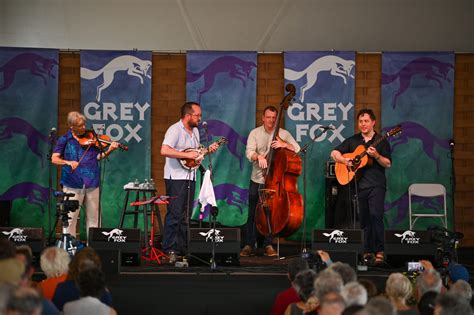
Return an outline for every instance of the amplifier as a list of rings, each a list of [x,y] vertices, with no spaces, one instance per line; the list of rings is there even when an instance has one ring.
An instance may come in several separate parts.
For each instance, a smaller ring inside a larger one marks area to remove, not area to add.
[[[206,262],[211,257],[213,244],[213,237],[215,237],[214,246],[216,261],[219,264],[229,264],[234,265],[239,264],[239,257],[241,237],[240,236],[240,228],[190,228],[188,248],[189,254],[192,256],[197,256]]]
[[[385,251],[386,255],[394,254],[397,255],[429,255],[427,256],[435,255],[438,247],[432,242],[431,231],[422,231],[400,230],[385,230]]]
[[[339,251],[353,251],[359,254],[363,254],[364,248],[363,243],[364,239],[363,235],[363,231],[358,229],[322,229],[320,230],[316,229],[312,231],[312,250]]]
[[[140,236],[141,234],[140,229],[130,229],[108,228],[89,228],[89,246],[97,250],[119,250],[122,264],[125,265],[139,265],[141,256],[141,240]]]
[[[14,242],[16,246],[23,245],[27,245],[31,247],[33,254],[39,254],[44,248],[45,241],[44,239],[43,228],[27,227],[0,227],[0,237],[5,238],[12,242]]]

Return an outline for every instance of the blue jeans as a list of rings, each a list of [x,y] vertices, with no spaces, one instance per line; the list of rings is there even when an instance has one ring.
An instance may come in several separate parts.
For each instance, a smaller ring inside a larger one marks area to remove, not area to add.
[[[163,249],[165,252],[174,251],[182,254],[186,254],[187,250],[188,219],[191,214],[194,194],[195,190],[195,181],[183,180],[175,180],[165,179],[166,195],[173,197],[178,197],[175,199],[171,199],[167,207],[167,211],[164,224]],[[188,199],[188,188],[190,193]]]
[[[257,239],[257,231],[255,222],[256,212],[256,207],[259,200],[258,189],[263,187],[263,185],[250,181],[249,190],[249,201],[248,218],[246,224],[242,225],[243,242],[243,246],[248,245],[253,248]],[[263,236],[263,245],[264,247],[272,244],[273,236]]]

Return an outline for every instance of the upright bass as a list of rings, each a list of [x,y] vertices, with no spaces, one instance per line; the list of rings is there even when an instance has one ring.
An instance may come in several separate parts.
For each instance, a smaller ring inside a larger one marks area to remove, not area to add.
[[[284,237],[293,234],[301,225],[304,213],[302,196],[299,194],[297,185],[299,176],[302,172],[302,162],[300,156],[293,151],[283,148],[275,149],[271,148],[267,156],[268,167],[266,172],[264,188],[259,189],[259,200],[256,210],[256,226],[258,231],[263,235],[278,235]],[[292,100],[295,95],[295,86],[289,83],[286,87],[287,94],[281,102],[272,142],[277,139],[282,115],[283,111],[288,109]]]

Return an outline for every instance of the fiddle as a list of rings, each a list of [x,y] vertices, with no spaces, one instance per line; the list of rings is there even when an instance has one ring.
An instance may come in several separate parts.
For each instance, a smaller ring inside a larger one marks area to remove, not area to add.
[[[112,144],[111,138],[109,136],[105,135],[97,135],[94,131],[90,130],[86,130],[83,135],[76,135],[76,139],[77,139],[80,145],[84,147],[95,146],[99,148],[104,148]],[[127,146],[120,143],[118,143],[118,146],[121,150],[128,151],[128,147]]]

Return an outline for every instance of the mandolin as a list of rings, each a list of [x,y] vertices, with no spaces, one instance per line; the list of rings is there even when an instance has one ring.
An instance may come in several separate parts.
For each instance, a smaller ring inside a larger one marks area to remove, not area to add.
[[[355,175],[358,169],[362,168],[366,165],[368,161],[368,157],[365,145],[360,145],[351,153],[342,154],[344,158],[349,158],[352,162],[352,166],[348,166],[343,163],[336,162],[335,167],[335,173],[337,180],[341,185],[345,185],[351,182]],[[381,143],[381,142],[389,137],[396,135],[402,131],[401,125],[399,125],[383,135],[383,136],[376,140],[370,146],[375,147]]]
[[[183,168],[187,170],[195,170],[200,167],[200,163],[204,158],[204,157],[210,153],[209,151],[209,147],[205,147],[201,145],[197,148],[189,148],[184,150],[183,152],[187,152],[194,151],[198,152],[199,154],[198,158],[194,159],[189,159],[185,158],[179,160]],[[219,147],[223,144],[229,143],[228,142],[227,138],[223,137],[220,138],[220,139],[213,143],[217,143]]]

